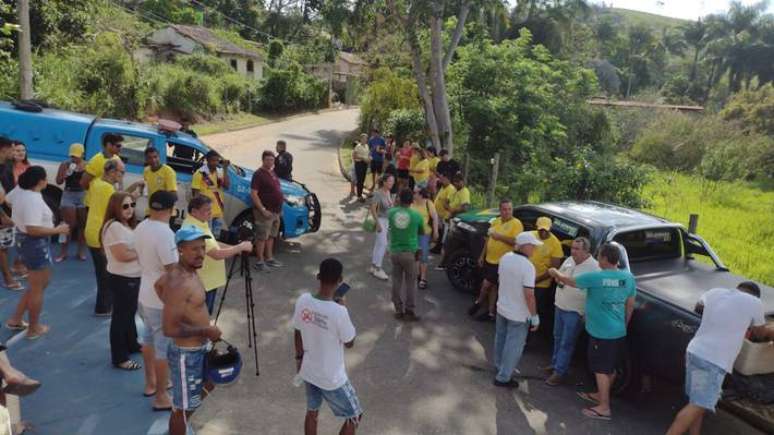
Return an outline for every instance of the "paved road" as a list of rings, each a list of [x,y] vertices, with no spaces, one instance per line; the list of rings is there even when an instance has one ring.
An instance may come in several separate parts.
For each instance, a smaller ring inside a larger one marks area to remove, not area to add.
[[[326,256],[336,256],[345,263],[346,280],[354,287],[349,296],[350,313],[359,332],[355,348],[347,351],[348,372],[366,410],[361,434],[505,434],[528,433],[573,434],[662,434],[681,402],[679,390],[656,383],[653,393],[636,401],[615,401],[613,423],[589,421],[579,415],[583,405],[575,396],[574,387],[551,389],[534,378],[549,356],[546,344],[532,340],[519,368],[528,379],[518,391],[510,392],[492,388],[490,365],[493,325],[469,321],[463,314],[470,299],[450,289],[442,275],[433,272],[430,277],[431,289],[422,292],[418,308],[425,320],[417,324],[399,323],[392,319],[388,286],[367,275],[372,240],[358,229],[365,209],[343,199],[350,189],[339,175],[335,152],[338,141],[356,126],[357,112],[352,110],[295,118],[281,123],[203,138],[238,164],[255,168],[260,152],[282,137],[295,157],[295,176],[319,194],[323,207],[323,227],[318,233],[284,244],[278,256],[288,266],[268,274],[253,274],[261,375],[254,376],[251,353],[248,349],[242,279],[237,279],[228,292],[221,322],[225,338],[238,346],[247,362],[238,384],[216,390],[192,419],[198,434],[301,434],[305,405],[303,390],[291,386],[294,369],[291,317],[294,301],[303,292],[315,289],[316,265]],[[151,412],[149,401],[141,397],[143,374],[118,372],[109,366],[107,333],[108,321],[91,318],[94,282],[90,263],[71,262],[54,267],[54,281],[47,293],[44,318],[53,328],[50,335],[36,342],[14,339],[10,357],[31,375],[43,380],[44,388],[23,402],[26,418],[36,423],[40,435],[164,434],[167,415]],[[708,419],[705,434],[758,433],[724,413]],[[320,434],[337,433],[339,424],[326,409],[320,415]],[[0,290],[0,315],[5,320],[19,296]]]

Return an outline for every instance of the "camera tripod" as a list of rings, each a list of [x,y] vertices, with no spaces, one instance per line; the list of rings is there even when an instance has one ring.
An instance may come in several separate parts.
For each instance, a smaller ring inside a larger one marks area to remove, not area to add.
[[[255,375],[259,377],[259,366],[257,344],[257,332],[255,324],[255,307],[252,284],[253,279],[251,274],[249,262],[249,253],[242,253],[239,257],[232,259],[227,276],[227,280],[222,293],[215,318],[215,324],[217,324],[226,296],[229,285],[234,275],[236,263],[240,263],[239,275],[244,277],[245,305],[248,327],[248,347],[253,349],[255,365]]]

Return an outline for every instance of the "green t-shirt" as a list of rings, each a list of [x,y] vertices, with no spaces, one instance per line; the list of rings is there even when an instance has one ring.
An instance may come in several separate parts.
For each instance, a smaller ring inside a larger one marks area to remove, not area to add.
[[[636,285],[635,278],[627,271],[607,269],[595,272],[584,273],[575,278],[577,288],[587,291],[586,304],[586,331],[593,337],[600,339],[616,339],[626,336],[625,302],[628,298],[636,296]]]
[[[423,220],[421,216],[417,211],[407,207],[393,207],[388,213],[390,248],[390,253],[409,252],[414,252],[418,250],[418,233],[423,227]]]

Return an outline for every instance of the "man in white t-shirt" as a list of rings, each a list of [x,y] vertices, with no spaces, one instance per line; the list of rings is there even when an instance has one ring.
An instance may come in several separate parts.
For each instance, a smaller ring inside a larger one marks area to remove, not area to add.
[[[351,348],[354,344],[355,330],[343,301],[337,303],[333,300],[336,290],[342,281],[343,266],[337,259],[329,258],[320,263],[318,278],[320,285],[317,294],[303,293],[296,302],[293,319],[297,367],[298,372],[306,387],[307,409],[304,426],[306,435],[316,435],[318,413],[324,399],[328,403],[335,416],[346,419],[339,434],[351,435],[355,433],[363,412],[354,389],[348,379],[344,359],[344,347]]]
[[[763,306],[760,300],[760,289],[757,284],[748,281],[740,283],[735,290],[719,288],[712,289],[703,294],[695,310],[702,315],[701,325],[688,346],[686,356],[686,393],[689,397],[689,403],[677,415],[666,435],[681,435],[688,431],[693,435],[700,433],[704,414],[707,410],[714,412],[715,406],[721,395],[723,382],[727,373],[732,373],[734,363],[740,351],[749,328],[753,337],[774,340],[774,329],[766,328]]]
[[[545,369],[550,375],[545,382],[548,386],[556,386],[562,383],[568,371],[577,339],[583,328],[583,324],[586,298],[585,292],[568,285],[557,283],[553,334],[553,351],[551,365]],[[562,274],[575,277],[587,272],[594,272],[600,270],[598,263],[591,255],[591,245],[589,239],[582,237],[577,237],[571,245],[571,256],[564,261],[559,270]]]
[[[142,271],[138,303],[138,310],[144,322],[143,346],[142,350],[145,370],[145,387],[144,394],[148,397],[155,396],[152,406],[156,411],[171,410],[172,403],[166,388],[169,378],[166,350],[170,341],[163,333],[162,326],[163,305],[153,286],[165,271],[170,271],[178,261],[178,254],[174,232],[170,229],[169,223],[177,197],[174,192],[160,190],[153,193],[149,199],[150,216],[135,228],[135,248]]]
[[[520,360],[526,341],[528,330],[536,331],[539,324],[539,318],[536,311],[534,291],[536,273],[534,265],[529,261],[529,257],[537,246],[543,245],[532,232],[522,232],[515,238],[516,252],[507,253],[501,258],[498,268],[500,284],[497,306],[496,327],[494,349],[494,362],[497,370],[497,374],[493,382],[495,386],[506,387],[518,387],[518,382],[511,377]]]

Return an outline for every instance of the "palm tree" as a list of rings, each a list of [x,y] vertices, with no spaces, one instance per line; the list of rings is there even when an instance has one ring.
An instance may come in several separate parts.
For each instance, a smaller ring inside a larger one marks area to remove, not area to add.
[[[707,44],[708,31],[707,26],[701,18],[697,21],[686,25],[682,28],[683,33],[683,37],[687,45],[693,49],[694,54],[689,77],[689,81],[692,82],[696,79],[698,62],[700,54]]]

